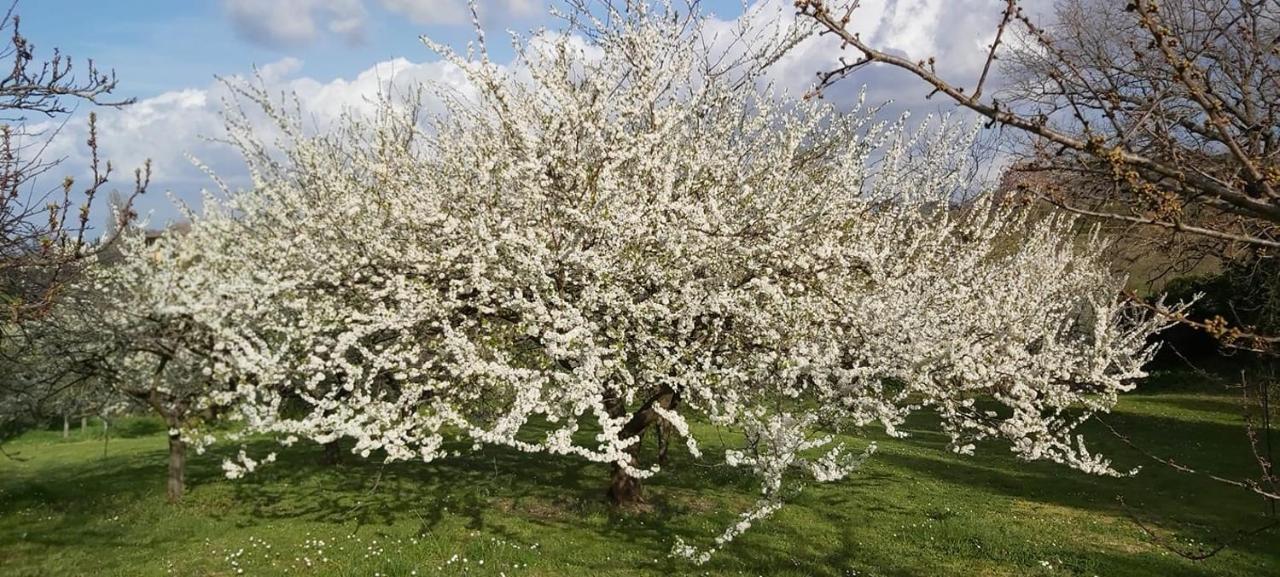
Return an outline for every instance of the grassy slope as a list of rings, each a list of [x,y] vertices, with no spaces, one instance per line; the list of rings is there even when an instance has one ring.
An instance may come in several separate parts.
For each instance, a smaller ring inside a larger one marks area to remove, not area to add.
[[[1115,500],[1118,495],[1149,522],[1179,538],[1204,539],[1263,521],[1257,500],[1159,467],[1148,467],[1134,479],[1089,478],[1053,464],[1018,462],[997,446],[981,447],[975,459],[950,455],[926,422],[919,422],[913,439],[881,441],[882,449],[859,474],[839,484],[809,487],[773,518],[758,524],[706,567],[698,568],[665,557],[675,536],[705,544],[755,498],[751,484],[733,471],[692,465],[678,450],[670,470],[648,485],[652,511],[617,514],[601,503],[606,468],[567,458],[548,465],[544,459],[496,450],[434,464],[397,464],[385,467],[351,458],[337,468],[319,466],[319,447],[296,447],[281,453],[280,461],[239,482],[220,478],[219,455],[193,456],[189,499],[177,508],[163,504],[164,438],[154,430],[111,441],[104,459],[100,439],[60,439],[60,432],[35,432],[7,447],[30,460],[19,462],[0,459],[0,575],[237,575],[393,575],[665,575],[1082,575],[1087,576],[1280,575],[1280,532],[1246,540],[1207,562],[1192,563],[1165,552],[1143,536]],[[1185,462],[1232,474],[1250,465],[1231,398],[1176,389],[1128,397],[1111,421],[1155,453],[1182,455]],[[1123,466],[1140,463],[1137,455],[1098,433],[1091,437]],[[713,447],[717,435],[702,431]]]

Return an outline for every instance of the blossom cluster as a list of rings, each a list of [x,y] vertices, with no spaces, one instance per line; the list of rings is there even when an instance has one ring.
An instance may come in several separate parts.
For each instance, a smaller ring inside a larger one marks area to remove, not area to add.
[[[768,34],[751,31],[751,51],[702,29],[698,15],[681,15],[669,4],[632,2],[608,15],[578,13],[567,31],[515,39],[516,64],[499,67],[480,50],[459,54],[430,43],[469,82],[467,90],[382,95],[372,115],[351,114],[326,132],[309,134],[299,113],[249,85],[239,88],[249,104],[276,122],[270,143],[240,113],[228,125],[253,170],[253,187],[206,201],[187,234],[123,242],[123,263],[99,268],[94,281],[122,315],[111,326],[141,343],[161,339],[183,386],[201,387],[200,403],[244,422],[244,430],[321,442],[350,439],[353,452],[390,461],[448,457],[454,440],[611,463],[637,479],[659,472],[633,459],[638,436],[624,432],[633,408],[665,394],[679,402],[652,406],[694,455],[714,459],[690,432],[691,419],[738,432],[749,442],[719,456],[761,478],[761,503],[716,540],[719,547],[780,506],[784,482],[798,474],[829,482],[845,477],[871,450],[851,453],[833,435],[875,424],[894,436],[910,413],[927,409],[938,414],[955,450],[968,453],[983,439],[1003,439],[1020,458],[1053,460],[1092,473],[1117,474],[1105,458],[1090,452],[1075,429],[1141,378],[1159,322],[1117,299],[1123,280],[1110,272],[1104,239],[1062,216],[1040,217],[986,195],[960,199],[971,130],[942,123],[912,133],[860,106],[849,113],[776,91],[766,81],[770,65],[809,30],[782,26]],[[225,471],[236,477],[259,464],[243,453]],[[428,95],[447,111],[427,117],[418,105]],[[127,364],[120,371],[152,379],[157,369]],[[704,561],[710,553],[681,544],[676,551]]]

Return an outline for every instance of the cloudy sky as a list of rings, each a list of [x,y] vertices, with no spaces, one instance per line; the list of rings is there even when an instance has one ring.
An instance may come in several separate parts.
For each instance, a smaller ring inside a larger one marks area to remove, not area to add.
[[[38,57],[57,47],[79,59],[88,58],[119,73],[121,96],[138,98],[137,103],[121,110],[98,110],[102,152],[122,170],[113,184],[126,190],[132,185],[125,172],[151,158],[154,168],[154,185],[140,206],[156,226],[176,216],[169,197],[195,203],[211,182],[189,159],[194,156],[231,182],[242,181],[243,172],[232,149],[208,139],[220,136],[223,88],[214,77],[251,76],[255,67],[271,89],[295,92],[308,114],[327,118],[370,97],[387,81],[458,81],[457,76],[418,41],[423,34],[461,48],[473,35],[465,0],[26,0],[18,5],[23,33],[35,43]],[[998,0],[863,0],[852,25],[874,44],[920,58],[934,55],[960,79],[975,77],[1003,3]],[[838,103],[851,101],[865,83],[871,102],[893,100],[887,115],[910,109],[915,116],[949,110],[944,102],[923,100],[926,92],[916,80],[890,69],[867,70],[827,95]],[[479,10],[495,60],[510,60],[510,49],[501,40],[507,30],[527,31],[557,24],[546,12],[560,0],[479,0]],[[829,39],[818,38],[800,47],[776,70],[776,82],[798,93],[806,89],[817,71],[834,62],[839,52]],[[82,106],[61,130],[50,151],[66,158],[65,171],[74,175],[85,162],[85,117],[89,108]],[[742,0],[703,0],[702,9],[717,20],[729,21],[743,14]],[[750,5],[778,18],[791,18],[791,0],[751,0]]]

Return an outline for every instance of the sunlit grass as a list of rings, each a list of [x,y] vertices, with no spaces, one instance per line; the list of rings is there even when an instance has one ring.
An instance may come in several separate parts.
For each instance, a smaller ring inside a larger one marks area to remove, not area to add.
[[[322,465],[319,446],[299,446],[281,451],[279,461],[238,482],[221,478],[219,452],[191,458],[188,500],[176,507],[163,503],[165,440],[159,426],[143,419],[121,423],[105,448],[97,423],[63,441],[60,431],[36,431],[5,447],[25,461],[0,460],[0,575],[576,575],[1068,575],[1131,576],[1280,574],[1280,532],[1244,540],[1211,560],[1197,563],[1181,559],[1151,542],[1129,518],[1130,511],[1172,539],[1210,541],[1265,521],[1259,499],[1153,465],[1131,479],[1096,478],[1050,464],[1018,462],[999,445],[983,446],[975,458],[952,455],[925,419],[912,424],[913,439],[891,440],[872,435],[882,448],[859,473],[842,483],[808,487],[775,517],[758,524],[704,568],[666,557],[676,536],[704,545],[756,498],[751,480],[733,470],[695,462],[674,446],[671,467],[647,485],[650,508],[618,513],[604,503],[607,468],[570,458],[548,459],[495,449],[443,462],[381,465],[349,455],[336,467]],[[1149,450],[1225,474],[1245,474],[1251,465],[1233,398],[1157,381],[1141,394],[1128,397],[1110,421]],[[1095,429],[1094,445],[1108,452],[1121,468],[1144,463],[1140,456]],[[718,447],[721,436],[705,426],[699,431],[709,448]],[[274,448],[265,442],[253,448],[263,453]]]

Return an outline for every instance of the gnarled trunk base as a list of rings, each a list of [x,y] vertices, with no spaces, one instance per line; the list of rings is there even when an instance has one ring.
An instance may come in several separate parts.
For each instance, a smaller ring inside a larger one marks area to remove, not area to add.
[[[627,474],[622,467],[615,465],[612,471],[611,479],[607,494],[609,499],[613,505],[621,507],[641,505],[645,503],[642,491],[641,480]]]
[[[339,442],[336,440],[323,444],[323,454],[321,458],[322,464],[332,466],[340,464],[341,460],[341,454]]]
[[[654,407],[659,406],[667,410],[673,410],[678,402],[678,394],[672,389],[664,387],[661,391],[648,400],[640,409],[635,412],[624,427],[620,436],[622,439],[637,438],[637,442],[627,448],[630,454],[629,463],[632,467],[637,466],[641,442],[644,432],[652,425],[662,423],[661,419]],[[643,496],[641,480],[631,476],[620,466],[615,464],[613,468],[607,495],[612,504],[621,507],[643,505],[645,501]],[[659,431],[660,444],[659,455],[660,461],[666,461],[666,448]]]

